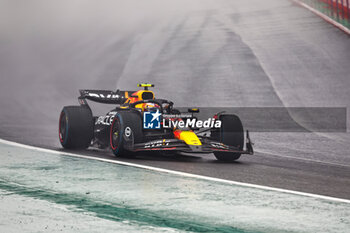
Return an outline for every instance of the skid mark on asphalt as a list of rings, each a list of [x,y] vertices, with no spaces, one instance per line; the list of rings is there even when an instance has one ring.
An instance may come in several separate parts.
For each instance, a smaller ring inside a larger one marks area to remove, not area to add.
[[[156,91],[158,96],[162,97],[166,95],[176,101],[176,104],[182,104],[187,107],[191,98],[191,105],[200,106],[212,106],[214,100],[222,106],[282,106],[284,105],[270,76],[253,50],[232,27],[232,22],[228,20],[222,20],[223,15],[210,14],[208,12],[202,16],[198,16],[188,17],[184,20],[180,20],[176,29],[171,34],[153,63],[152,68],[148,80],[159,84],[160,88]],[[197,93],[206,92],[206,95],[198,95]]]

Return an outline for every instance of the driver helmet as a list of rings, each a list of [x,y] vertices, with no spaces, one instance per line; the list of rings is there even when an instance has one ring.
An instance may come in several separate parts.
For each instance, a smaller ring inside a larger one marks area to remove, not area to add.
[[[148,111],[153,112],[151,111],[156,111],[160,108],[159,107],[157,104],[153,103],[146,103],[144,107],[144,111]]]

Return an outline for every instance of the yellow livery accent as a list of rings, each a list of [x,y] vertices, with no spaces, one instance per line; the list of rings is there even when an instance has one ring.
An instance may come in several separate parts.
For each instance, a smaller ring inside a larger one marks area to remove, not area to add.
[[[201,141],[199,139],[196,134],[192,131],[182,131],[174,134],[177,135],[178,135],[177,138],[184,141],[187,145],[198,145],[196,146],[202,145]],[[178,131],[177,129],[176,131]]]
[[[132,94],[134,95],[131,96],[137,97],[138,100],[150,99],[154,99],[154,93],[152,91],[144,90],[140,90],[138,91]],[[149,98],[145,98],[146,95]]]
[[[154,87],[154,85],[153,84],[141,83],[142,84],[137,84],[138,87]]]

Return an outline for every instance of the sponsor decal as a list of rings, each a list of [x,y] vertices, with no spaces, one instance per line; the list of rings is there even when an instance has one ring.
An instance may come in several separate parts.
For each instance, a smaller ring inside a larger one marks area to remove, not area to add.
[[[153,148],[160,147],[169,146],[170,141],[165,139],[161,140],[158,140],[149,142],[144,145],[144,148]]]
[[[90,97],[101,98],[111,99],[124,98],[124,96],[121,96],[117,94],[108,94],[106,95],[98,93],[88,93],[88,94]]]
[[[158,109],[156,112],[144,112],[143,117],[143,125],[144,129],[160,129],[161,127],[161,123],[160,116],[163,114],[161,114]]]
[[[107,115],[103,116],[99,116],[96,121],[95,124],[98,125],[111,125],[113,121],[114,117],[117,112],[109,112]]]
[[[211,142],[211,146],[219,149],[229,149],[229,147],[228,146],[223,144],[224,143]]]
[[[130,137],[131,133],[132,132],[130,127],[126,127],[125,130],[124,134],[125,134],[126,137]]]

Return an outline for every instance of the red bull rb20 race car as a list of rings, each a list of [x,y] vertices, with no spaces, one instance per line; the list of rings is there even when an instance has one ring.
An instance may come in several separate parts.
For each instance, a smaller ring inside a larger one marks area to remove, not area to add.
[[[248,130],[245,137],[241,121],[238,116],[232,114],[218,113],[206,121],[199,121],[195,115],[200,109],[192,108],[185,112],[181,112],[173,107],[174,103],[168,100],[155,98],[154,92],[148,89],[155,86],[151,84],[137,84],[143,89],[135,91],[80,90],[79,102],[81,106],[66,106],[62,109],[59,119],[59,139],[62,146],[68,149],[84,149],[89,147],[110,148],[115,156],[128,156],[133,155],[137,152],[154,151],[162,152],[213,153],[218,160],[228,162],[237,160],[243,154],[254,154]],[[87,100],[116,106],[104,116],[94,116]]]

